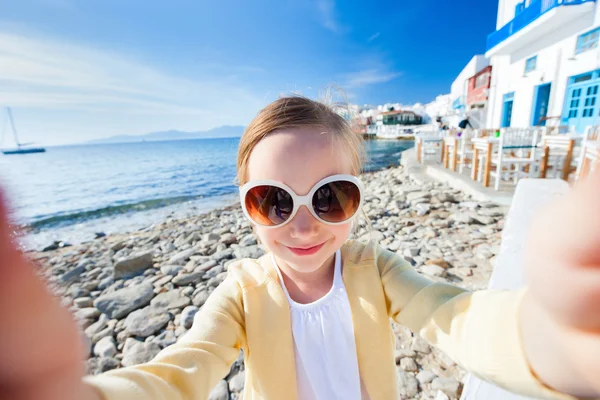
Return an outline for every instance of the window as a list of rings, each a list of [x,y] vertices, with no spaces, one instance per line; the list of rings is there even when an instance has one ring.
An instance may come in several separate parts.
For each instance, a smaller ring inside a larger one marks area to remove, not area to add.
[[[574,78],[573,81],[573,83],[578,83],[590,80],[592,79],[592,74],[585,74],[587,75],[582,75]]]
[[[475,82],[475,88],[477,88],[487,86],[489,77],[489,74],[485,73],[482,74],[476,77]]]
[[[530,72],[535,70],[537,65],[537,55],[526,60],[525,67],[525,73]]]
[[[598,40],[600,36],[600,27],[579,36],[577,41],[576,54],[578,54],[598,47]]]

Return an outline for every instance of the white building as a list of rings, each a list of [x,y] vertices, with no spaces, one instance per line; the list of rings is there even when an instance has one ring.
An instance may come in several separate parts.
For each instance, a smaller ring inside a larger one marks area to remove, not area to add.
[[[512,126],[520,127],[543,124],[568,125],[580,133],[586,126],[600,124],[600,61],[598,47],[600,32],[600,8],[595,0],[499,0],[496,31],[488,35],[486,56],[490,58],[493,68],[488,107],[487,126],[491,128]]]
[[[467,109],[468,80],[489,65],[489,59],[482,55],[475,55],[463,69],[451,85],[451,95],[453,113],[443,119],[451,126],[449,127],[457,127],[458,123],[465,117]]]

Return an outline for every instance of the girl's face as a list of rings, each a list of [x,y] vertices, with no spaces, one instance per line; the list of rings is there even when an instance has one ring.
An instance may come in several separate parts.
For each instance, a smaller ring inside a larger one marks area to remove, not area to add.
[[[252,151],[248,163],[248,180],[275,180],[287,185],[299,195],[306,195],[320,179],[337,174],[352,174],[352,159],[344,147],[336,146],[329,133],[323,133],[319,128],[294,128],[274,132],[259,142]],[[306,207],[302,206],[291,221],[282,227],[269,229],[256,225],[255,231],[266,248],[296,272],[309,273],[317,270],[326,263],[348,238],[351,228],[351,222],[334,226],[325,224],[314,218]]]

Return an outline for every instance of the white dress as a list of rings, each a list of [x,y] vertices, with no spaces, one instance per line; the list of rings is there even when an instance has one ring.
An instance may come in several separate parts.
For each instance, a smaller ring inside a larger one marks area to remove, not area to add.
[[[335,256],[335,267],[333,285],[329,292],[321,298],[309,304],[300,304],[291,299],[283,280],[280,270],[276,268],[290,306],[295,356],[296,372],[298,388],[298,400],[368,400],[368,396],[361,380],[359,372],[351,310],[341,271],[341,254],[338,249]],[[276,259],[271,255],[273,263],[277,267]]]

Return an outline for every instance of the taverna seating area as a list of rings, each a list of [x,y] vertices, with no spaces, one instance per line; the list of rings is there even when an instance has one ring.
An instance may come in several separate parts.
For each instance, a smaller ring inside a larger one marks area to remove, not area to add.
[[[558,127],[538,127],[466,130],[461,132],[456,130],[437,132],[421,132],[415,136],[418,163],[431,163],[438,164],[455,173],[466,176],[484,187],[492,187],[497,191],[513,190],[521,178],[559,178],[572,184],[600,166],[600,126],[588,126],[583,134],[575,133],[566,126]]]

